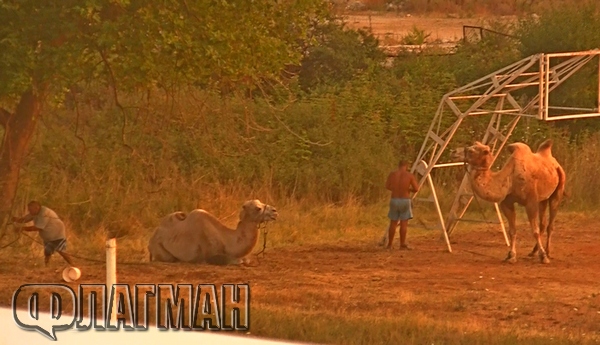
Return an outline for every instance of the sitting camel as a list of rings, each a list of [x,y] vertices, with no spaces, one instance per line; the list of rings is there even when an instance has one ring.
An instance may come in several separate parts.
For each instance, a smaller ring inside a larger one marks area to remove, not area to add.
[[[264,222],[276,220],[278,213],[274,207],[264,204],[258,200],[252,200],[244,202],[236,229],[231,229],[224,225],[215,217],[203,209],[196,209],[187,214],[180,212],[175,212],[164,217],[155,231],[149,242],[150,261],[199,263],[206,262],[212,264],[225,264],[232,263],[241,264],[246,262],[245,257],[252,252],[259,238],[259,225]]]
[[[546,140],[540,145],[535,154],[525,143],[514,143],[507,146],[511,155],[501,170],[493,173],[490,169],[493,158],[489,146],[476,141],[474,145],[464,148],[459,148],[453,152],[453,159],[462,159],[467,165],[473,192],[479,197],[487,201],[499,203],[502,211],[508,220],[510,237],[510,250],[505,260],[512,263],[516,262],[516,216],[514,202],[524,206],[526,211],[536,244],[529,256],[533,256],[539,252],[540,260],[544,263],[549,263],[550,244],[555,218],[559,205],[564,194],[566,175],[563,169],[551,154],[552,140]],[[547,233],[546,249],[542,247],[541,237],[546,229]],[[545,213],[549,205],[549,220],[546,224]]]

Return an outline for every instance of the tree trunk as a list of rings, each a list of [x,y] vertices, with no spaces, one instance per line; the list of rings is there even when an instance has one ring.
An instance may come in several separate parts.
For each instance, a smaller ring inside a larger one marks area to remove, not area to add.
[[[17,189],[21,166],[26,155],[31,138],[38,118],[41,110],[41,104],[40,97],[30,90],[22,94],[19,102],[14,113],[10,114],[7,110],[0,109],[0,123],[4,129],[4,134],[0,151],[0,221],[5,222],[10,214]]]

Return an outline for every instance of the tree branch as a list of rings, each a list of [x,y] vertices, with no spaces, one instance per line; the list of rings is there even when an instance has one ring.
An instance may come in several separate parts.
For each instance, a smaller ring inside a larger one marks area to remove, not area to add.
[[[113,97],[116,105],[121,111],[123,115],[123,123],[121,131],[122,143],[123,146],[126,147],[132,151],[132,153],[136,151],[131,146],[126,143],[125,134],[127,123],[127,115],[125,109],[119,100],[118,95],[117,82],[112,67],[107,58],[103,50],[98,46],[98,51],[103,62],[108,72],[113,92]]]
[[[78,103],[75,95],[75,104],[76,116],[75,133],[75,137],[80,140],[83,146],[83,148],[81,154],[82,161],[84,157],[86,152],[86,143],[83,137],[80,136],[78,132],[79,128],[80,113]]]
[[[2,125],[2,127],[6,128],[6,126],[12,114],[6,110],[2,108],[0,108],[0,125]]]

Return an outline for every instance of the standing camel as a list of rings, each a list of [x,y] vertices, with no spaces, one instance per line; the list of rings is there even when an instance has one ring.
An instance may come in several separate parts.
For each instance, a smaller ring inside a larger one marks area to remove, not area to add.
[[[510,239],[510,250],[505,261],[516,263],[516,214],[514,204],[517,203],[525,207],[527,215],[536,244],[529,256],[534,256],[537,252],[542,263],[549,263],[551,237],[558,208],[564,194],[566,175],[563,169],[552,155],[552,142],[549,138],[538,147],[537,152],[533,153],[528,145],[518,142],[507,146],[511,155],[501,170],[495,173],[490,170],[493,159],[489,146],[476,142],[471,146],[453,151],[453,159],[462,159],[467,164],[469,178],[474,193],[479,197],[487,201],[499,203],[502,211],[508,220]],[[546,230],[547,234],[546,249],[542,244],[541,237]],[[549,218],[546,223],[545,212],[549,206]]]

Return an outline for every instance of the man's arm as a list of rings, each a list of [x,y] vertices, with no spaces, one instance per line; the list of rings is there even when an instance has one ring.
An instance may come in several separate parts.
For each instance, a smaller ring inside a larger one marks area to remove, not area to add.
[[[27,227],[23,227],[22,226],[21,231],[30,231],[28,232],[35,231],[40,231],[43,229],[40,229],[34,226],[29,226]]]
[[[418,192],[419,188],[418,189],[418,184],[414,175],[411,174],[411,184],[412,190],[414,193]]]
[[[12,221],[18,223],[26,223],[32,221],[33,221],[33,216],[30,214],[28,214],[22,217],[12,217]]]

